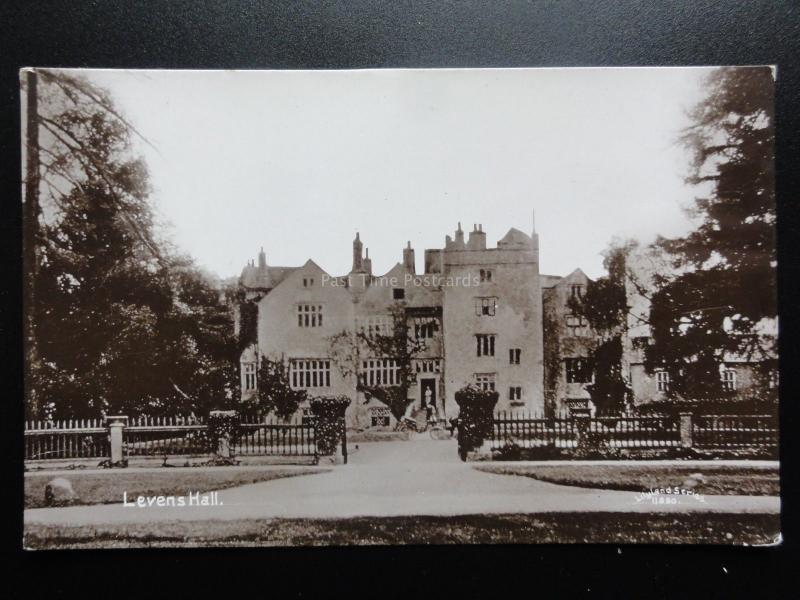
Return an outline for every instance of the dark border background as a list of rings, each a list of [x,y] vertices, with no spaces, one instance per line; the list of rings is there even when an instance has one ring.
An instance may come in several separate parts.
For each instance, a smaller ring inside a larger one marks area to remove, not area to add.
[[[4,371],[0,396],[1,461],[6,470],[2,566],[12,566],[22,582],[21,593],[60,595],[69,588],[125,597],[137,590],[137,598],[160,597],[171,587],[180,596],[191,596],[193,586],[222,597],[243,583],[255,586],[255,594],[300,596],[306,585],[374,595],[447,594],[459,591],[471,599],[480,587],[494,598],[552,592],[598,592],[619,595],[719,597],[730,591],[756,596],[775,595],[779,584],[788,597],[797,577],[796,509],[797,389],[797,284],[800,273],[797,244],[800,220],[797,207],[797,113],[799,20],[797,2],[756,0],[590,1],[440,1],[258,2],[254,0],[92,1],[41,2],[24,0],[0,5],[0,126],[2,199],[0,215],[3,320],[0,324],[0,358]],[[778,147],[779,280],[781,315],[781,407],[784,546],[779,548],[667,547],[654,546],[458,547],[304,549],[59,552],[24,553],[20,549],[22,530],[21,450],[22,388],[19,94],[17,72],[20,67],[207,68],[522,67],[537,66],[718,65],[726,64],[776,64],[778,68],[777,119]]]

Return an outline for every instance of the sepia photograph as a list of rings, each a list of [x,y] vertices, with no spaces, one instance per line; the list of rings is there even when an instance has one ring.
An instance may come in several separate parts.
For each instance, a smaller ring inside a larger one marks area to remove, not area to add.
[[[775,66],[301,70],[156,70],[24,68],[20,71],[25,385],[23,547],[28,550],[139,548],[489,544],[696,544],[766,546],[781,545],[778,402],[779,391],[775,180]]]

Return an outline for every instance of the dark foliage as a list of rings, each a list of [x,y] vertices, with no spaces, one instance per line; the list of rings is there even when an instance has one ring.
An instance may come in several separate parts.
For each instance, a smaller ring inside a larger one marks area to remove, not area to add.
[[[708,95],[692,112],[693,125],[684,133],[683,141],[694,153],[693,170],[689,179],[704,195],[697,199],[690,212],[701,224],[684,238],[660,240],[659,245],[671,255],[678,276],[662,280],[653,298],[650,318],[654,343],[646,349],[647,368],[665,368],[671,373],[671,395],[685,398],[714,398],[726,395],[719,377],[719,368],[727,353],[742,355],[755,362],[769,357],[769,339],[757,332],[761,319],[776,317],[776,267],[774,169],[774,79],[770,68],[758,68],[722,68],[714,72],[707,82]]]
[[[455,400],[459,407],[458,428],[458,436],[459,454],[462,460],[466,460],[466,454],[480,447],[486,439],[491,437],[492,433],[494,409],[499,398],[498,392],[481,389],[473,385],[469,385],[455,392]]]
[[[28,402],[29,417],[95,417],[102,412],[131,415],[148,414],[202,413],[231,405],[237,380],[236,347],[229,311],[211,279],[157,236],[150,201],[147,167],[131,151],[132,126],[117,112],[109,95],[83,79],[56,72],[40,71],[38,120],[41,131],[42,180],[41,209],[35,220],[36,268],[26,274],[33,283],[34,350],[27,366],[37,402]]]

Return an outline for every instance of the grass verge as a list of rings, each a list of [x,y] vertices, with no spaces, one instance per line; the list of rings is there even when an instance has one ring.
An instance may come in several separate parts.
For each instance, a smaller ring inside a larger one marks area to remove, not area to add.
[[[772,496],[779,495],[780,487],[778,467],[745,467],[726,465],[710,466],[654,465],[630,465],[618,464],[596,465],[503,465],[481,464],[473,467],[478,470],[498,474],[523,476],[558,484],[571,486],[640,492],[656,488],[678,487],[693,488],[696,493],[707,495],[733,495]],[[699,473],[703,478],[691,477]]]
[[[292,519],[174,522],[77,527],[26,524],[24,544],[27,549],[124,548],[138,547],[271,546],[329,546],[352,545],[574,543],[652,543],[750,545],[775,543],[780,535],[779,515],[694,513],[684,514],[593,513],[547,513],[527,515],[471,515],[447,517],[433,516],[332,519]]]
[[[319,468],[270,469],[255,469],[244,467],[230,467],[215,469],[166,469],[162,471],[142,470],[114,470],[90,472],[77,472],[57,476],[69,479],[79,499],[78,505],[121,503],[124,491],[129,496],[184,495],[190,492],[206,492],[282,478],[326,472],[331,469]],[[45,486],[56,476],[51,473],[26,473],[24,482],[25,508],[37,508],[44,507]]]

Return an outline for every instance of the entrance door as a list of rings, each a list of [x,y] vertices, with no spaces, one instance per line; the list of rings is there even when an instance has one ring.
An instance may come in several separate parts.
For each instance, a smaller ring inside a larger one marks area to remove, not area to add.
[[[436,378],[424,378],[420,380],[420,392],[421,396],[420,401],[420,407],[424,409],[429,404],[436,408]]]

